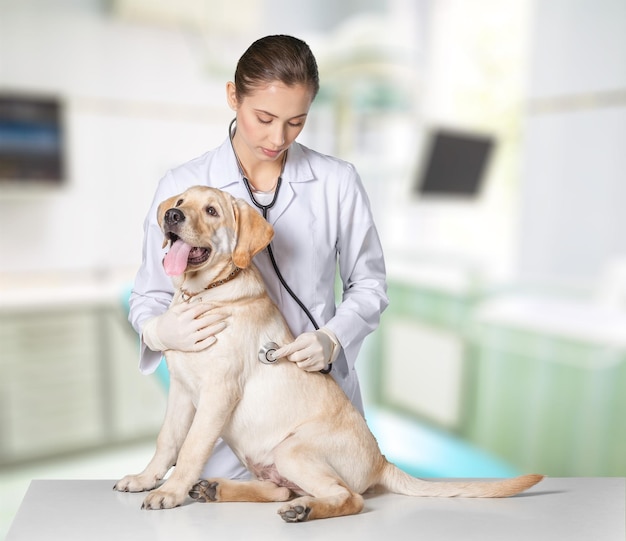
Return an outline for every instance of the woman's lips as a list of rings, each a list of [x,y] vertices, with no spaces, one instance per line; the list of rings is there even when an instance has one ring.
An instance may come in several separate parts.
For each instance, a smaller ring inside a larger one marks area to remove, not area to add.
[[[260,148],[263,153],[263,154],[270,158],[274,159],[278,157],[282,151],[283,150],[272,150],[265,148]]]

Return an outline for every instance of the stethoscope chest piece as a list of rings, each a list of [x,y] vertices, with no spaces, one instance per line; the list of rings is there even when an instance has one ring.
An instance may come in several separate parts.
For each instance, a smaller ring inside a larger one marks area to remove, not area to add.
[[[279,359],[275,356],[275,352],[279,347],[276,343],[272,342],[268,342],[261,347],[258,353],[258,359],[261,363],[266,364],[273,364]]]

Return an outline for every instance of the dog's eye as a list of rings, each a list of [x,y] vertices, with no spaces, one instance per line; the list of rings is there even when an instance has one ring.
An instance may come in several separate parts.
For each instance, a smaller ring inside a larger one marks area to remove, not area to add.
[[[218,215],[218,213],[214,206],[208,206],[206,209],[206,213],[212,216],[217,217]]]
[[[183,199],[180,199],[176,202],[175,207],[176,207],[180,206],[183,202]]]

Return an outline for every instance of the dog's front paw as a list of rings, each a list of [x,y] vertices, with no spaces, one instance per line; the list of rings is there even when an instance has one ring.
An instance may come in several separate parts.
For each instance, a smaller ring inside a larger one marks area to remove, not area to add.
[[[164,487],[154,490],[145,498],[141,508],[147,510],[170,509],[181,505],[185,500],[187,495],[186,491],[180,492],[166,489],[164,484]]]
[[[152,476],[140,474],[138,475],[128,475],[119,481],[114,485],[113,489],[122,492],[140,492],[154,489],[157,486],[158,480]]]

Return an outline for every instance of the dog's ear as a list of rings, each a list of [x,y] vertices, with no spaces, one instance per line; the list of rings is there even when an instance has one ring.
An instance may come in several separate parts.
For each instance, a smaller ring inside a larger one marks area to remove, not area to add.
[[[274,236],[274,231],[272,226],[257,212],[247,203],[241,199],[233,199],[233,207],[235,220],[236,240],[236,245],[233,251],[233,262],[239,268],[247,268],[250,264],[254,256],[268,245]]]

